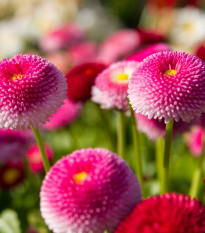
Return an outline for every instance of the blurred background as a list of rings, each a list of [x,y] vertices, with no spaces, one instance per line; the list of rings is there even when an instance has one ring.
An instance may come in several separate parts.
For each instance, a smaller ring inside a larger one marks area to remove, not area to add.
[[[51,61],[65,74],[77,65],[87,62],[98,62],[108,65],[144,48],[152,44],[165,43],[175,50],[183,51],[194,54],[205,60],[205,0],[86,0],[0,0],[0,60],[18,53],[28,53],[41,55]],[[33,233],[45,233],[49,232],[40,215],[39,204],[39,192],[44,173],[38,166],[32,169],[29,165],[29,157],[33,150],[28,151],[35,141],[29,132],[25,136],[0,131],[0,142],[2,153],[0,157],[0,232],[18,233],[22,232]],[[77,111],[71,123],[55,130],[42,129],[44,139],[51,151],[52,164],[63,156],[70,153],[74,150],[85,147],[105,147],[115,152],[116,132],[116,116],[115,111],[99,110],[99,106],[88,100],[82,103],[77,103]],[[198,158],[192,155],[189,144],[190,133],[177,135],[174,143],[172,169],[171,173],[172,185],[171,189],[183,193],[187,193],[190,185],[190,181]],[[145,197],[159,193],[159,186],[156,173],[155,154],[155,145],[144,133],[140,135],[143,157],[145,188]],[[131,140],[130,120],[127,116],[126,125],[127,161],[133,169],[134,165],[133,161],[133,146]],[[39,161],[38,153],[34,152],[34,160]],[[201,184],[201,200],[203,201],[203,188]],[[105,132],[106,125],[110,127],[109,132]],[[111,135],[113,140],[107,135]]]

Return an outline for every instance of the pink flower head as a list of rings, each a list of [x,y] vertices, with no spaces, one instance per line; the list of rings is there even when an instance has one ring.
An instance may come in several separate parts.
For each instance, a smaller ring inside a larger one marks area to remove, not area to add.
[[[0,63],[0,114],[0,128],[10,129],[25,130],[30,128],[31,123],[34,128],[38,128],[41,124],[45,124],[53,112],[54,113],[60,107],[66,97],[67,90],[66,79],[56,67],[45,59],[36,55],[16,55],[11,59],[3,59]]]
[[[115,233],[173,233],[205,233],[205,208],[200,202],[195,199],[190,199],[190,197],[186,195],[180,194],[170,193],[172,194],[166,194],[159,196],[151,197],[139,203],[135,208],[132,213],[125,218],[125,220],[120,223],[118,227],[114,232]]]
[[[89,41],[85,41],[87,42],[82,42],[76,45],[71,47],[68,52],[68,54],[72,63],[75,65],[86,62],[93,61],[94,61],[97,55],[97,44],[93,42]]]
[[[40,206],[42,215],[50,230],[56,233],[78,232],[101,233],[105,230],[112,232],[117,225],[133,208],[141,200],[141,193],[139,183],[136,177],[130,168],[120,157],[108,150],[99,148],[95,149],[88,148],[86,149],[78,150],[58,161],[50,170],[44,179],[40,194]]]
[[[10,189],[15,186],[19,184],[24,180],[25,176],[25,174],[23,164],[21,161],[11,161],[9,162],[8,162],[1,167],[0,168],[0,188],[4,190],[6,190]]]
[[[121,62],[116,62],[111,65],[101,73],[98,75],[95,81],[95,84],[92,89],[92,101],[101,104],[101,107],[106,109],[115,108],[119,110],[128,110],[129,106],[128,107],[127,96],[128,83],[133,71],[138,67],[139,63],[140,62],[130,61],[119,61]]]
[[[135,114],[135,115],[137,122],[138,130],[146,134],[148,138],[152,140],[153,141],[160,137],[165,137],[166,131],[166,124],[162,121],[157,120],[159,119],[148,119],[148,117],[138,113],[139,114]],[[174,122],[173,131],[173,135],[176,136],[177,134],[181,134],[189,130],[192,125],[196,123],[196,121],[195,119],[188,123],[181,120],[178,121],[180,122]]]
[[[72,23],[68,23],[66,24],[61,26],[55,29],[46,35],[42,37],[39,43],[40,48],[44,51],[50,51],[57,50],[63,48],[65,48],[78,43],[84,39],[85,37],[84,33],[76,24]]]
[[[133,74],[130,80],[128,90],[130,102],[135,112],[147,115],[149,119],[153,118],[164,119],[165,123],[167,123],[171,120],[179,121],[181,119],[187,122],[199,116],[205,109],[205,63],[200,59],[193,55],[180,52],[163,51],[152,55],[143,60]]]
[[[26,155],[30,169],[33,173],[38,173],[44,170],[44,167],[42,159],[40,150],[39,149],[38,145],[35,144],[30,146],[26,154]],[[48,159],[51,160],[53,156],[53,150],[48,145],[44,145],[45,147],[45,149]]]
[[[187,141],[189,148],[193,155],[198,156],[200,156],[202,154],[203,144],[203,140],[204,130],[203,128],[199,126],[195,126],[189,134],[187,138],[188,139]]]
[[[0,129],[0,164],[3,164],[9,161],[13,161],[22,160],[28,147],[32,140],[31,136],[26,133],[22,131],[17,131],[15,130],[13,131],[9,129],[6,130]]]
[[[111,35],[105,40],[101,46],[98,57],[98,60],[107,64],[110,64],[114,62],[120,58],[127,55],[133,51],[138,47],[140,43],[139,36],[137,31],[132,29],[124,29],[116,32]]]
[[[151,45],[131,55],[126,58],[125,59],[125,60],[130,61],[130,60],[139,61],[139,62],[143,61],[144,58],[148,57],[148,56],[161,51],[167,51],[171,50],[169,46],[167,44],[159,43],[157,44]]]
[[[66,75],[68,86],[68,92],[67,96],[74,101],[84,101],[88,100],[91,96],[91,88],[94,84],[94,83],[96,76],[106,68],[106,65],[102,63],[98,63],[91,62],[87,63],[86,63],[76,66],[67,73]]]
[[[59,128],[63,127],[72,123],[78,116],[82,105],[80,103],[76,102],[73,101],[67,98],[64,102],[64,104],[58,109],[57,113],[53,114],[53,115],[50,119],[50,121],[46,123],[43,127],[47,130],[55,130]]]
[[[200,58],[204,61],[205,61],[205,41],[204,44],[200,45],[197,49],[196,52],[196,56]]]

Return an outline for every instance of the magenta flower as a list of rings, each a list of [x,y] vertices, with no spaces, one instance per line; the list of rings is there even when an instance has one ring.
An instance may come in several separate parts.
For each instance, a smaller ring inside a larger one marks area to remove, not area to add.
[[[44,169],[43,163],[41,155],[39,148],[36,144],[34,144],[30,146],[26,153],[26,158],[27,156],[28,163],[30,170],[34,173],[38,173],[44,170]],[[51,160],[53,156],[53,151],[49,146],[45,144],[45,148],[46,154],[49,160]]]
[[[141,200],[141,193],[139,183],[136,177],[130,168],[120,157],[108,150],[99,148],[95,149],[86,149],[78,150],[58,161],[50,170],[44,179],[40,194],[40,206],[42,215],[50,230],[56,233],[78,232],[87,233],[102,233],[106,230],[112,232],[117,225],[133,208]]]
[[[135,114],[135,117],[137,121],[138,130],[141,132],[145,133],[149,139],[150,139],[153,141],[157,140],[157,138],[161,137],[165,137],[166,131],[166,124],[162,121],[157,120],[159,119],[148,119],[148,117],[138,113],[139,114]],[[190,123],[185,122],[180,119],[179,122],[175,122],[173,128],[173,135],[176,136],[177,134],[181,134],[189,130],[192,125],[198,122],[197,121],[196,119],[195,119],[189,122]]]
[[[27,149],[32,141],[32,138],[30,134],[22,131],[17,131],[15,130],[13,131],[9,129],[6,130],[0,129],[0,164],[3,164],[10,161],[15,161],[22,160],[25,155]]]
[[[122,61],[120,62],[116,62],[111,65],[96,77],[95,84],[92,89],[92,101],[101,104],[101,107],[104,108],[108,109],[115,108],[119,110],[128,110],[129,106],[128,107],[127,96],[128,83],[133,71],[138,67],[139,63],[134,61]]]
[[[187,136],[187,143],[192,154],[196,156],[200,156],[202,154],[203,144],[203,140],[204,130],[203,128],[199,126],[195,126]]]
[[[144,57],[145,59],[146,57],[158,52],[163,51],[170,51],[171,49],[167,44],[159,43],[158,44],[154,44],[147,47],[138,51],[135,53],[130,55],[126,58],[124,59],[127,61],[133,60],[135,61],[139,61],[139,62],[143,61]]]
[[[82,42],[76,45],[71,47],[68,51],[68,55],[73,65],[77,65],[86,62],[90,62],[94,61],[97,55],[97,44],[91,41],[84,41],[86,42]]]
[[[39,44],[40,48],[44,51],[52,51],[60,49],[69,47],[80,42],[85,39],[85,35],[83,31],[77,25],[73,23],[68,23],[66,24],[61,26],[55,29],[40,39]]]
[[[108,37],[107,37],[101,46],[98,56],[98,60],[107,64],[110,64],[116,61],[122,57],[127,55],[135,50],[139,47],[140,41],[139,36],[137,31],[132,29],[125,29],[117,31]]]
[[[80,110],[82,106],[79,102],[75,102],[70,99],[67,98],[64,102],[64,104],[59,108],[57,112],[53,114],[53,115],[50,119],[50,121],[46,123],[43,127],[44,128],[47,130],[55,130],[70,124],[78,117]]]
[[[67,89],[66,79],[56,67],[45,59],[36,55],[24,55],[16,55],[11,59],[3,59],[0,63],[0,114],[0,128],[10,129],[25,130],[30,128],[31,123],[34,128],[38,128],[41,124],[45,124],[48,120],[52,113],[56,112],[63,102],[66,97]]]
[[[152,55],[144,59],[142,63],[138,67],[133,74],[130,80],[128,90],[130,102],[135,112],[147,115],[149,119],[153,118],[164,119],[165,123],[167,123],[171,120],[179,121],[181,119],[188,122],[196,117],[199,117],[202,112],[205,111],[205,63],[200,59],[193,55],[180,52],[163,51]]]
[[[190,197],[186,195],[172,193],[159,196],[151,197],[143,201],[136,206],[132,213],[125,218],[125,220],[120,223],[118,227],[114,232],[115,233],[173,233],[205,233],[205,208],[200,202],[195,199],[190,199]]]

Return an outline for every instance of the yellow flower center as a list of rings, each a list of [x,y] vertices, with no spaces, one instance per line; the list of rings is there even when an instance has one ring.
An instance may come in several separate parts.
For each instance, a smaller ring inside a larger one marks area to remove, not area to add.
[[[169,70],[167,70],[164,74],[169,77],[171,75],[175,76],[177,74],[177,70],[171,69]]]
[[[11,80],[16,81],[18,79],[19,80],[24,76],[21,74],[14,74],[11,78]]]
[[[11,184],[13,183],[19,178],[20,174],[19,170],[14,168],[9,168],[11,169],[6,170],[3,175],[3,180],[6,182],[4,183]]]
[[[127,74],[123,73],[119,74],[117,77],[117,81],[128,81],[129,77]]]
[[[74,181],[78,184],[82,184],[85,179],[86,181],[86,179],[88,175],[86,172],[81,172],[73,176]]]
[[[192,31],[193,28],[193,24],[192,23],[188,23],[184,25],[184,29],[188,31]]]

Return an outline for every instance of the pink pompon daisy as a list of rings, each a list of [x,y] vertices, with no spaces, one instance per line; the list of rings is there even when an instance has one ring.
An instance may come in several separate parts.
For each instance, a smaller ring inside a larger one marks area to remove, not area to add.
[[[126,56],[130,53],[137,49],[140,43],[140,41],[139,36],[137,31],[132,29],[124,29],[115,32],[105,39],[105,40],[101,46],[99,52],[98,56],[98,60],[107,64],[110,64],[116,61],[122,57]]]
[[[194,126],[196,127],[193,127],[190,133],[186,135],[185,139],[186,139],[188,146],[192,154],[196,156],[200,156],[202,154],[203,144],[204,129],[203,128],[199,126]]]
[[[102,63],[88,62],[76,66],[67,73],[66,76],[67,81],[68,85],[68,92],[67,96],[74,101],[84,101],[88,100],[91,96],[91,89],[94,84],[95,79],[98,74],[104,70],[107,66]]]
[[[0,128],[10,129],[25,130],[30,128],[31,123],[34,128],[39,128],[40,125],[46,123],[52,113],[56,112],[58,108],[62,105],[63,101],[66,97],[67,90],[66,79],[56,67],[45,59],[36,55],[16,55],[10,59],[3,59],[0,63],[0,114]]]
[[[144,59],[137,68],[130,79],[128,92],[131,105],[136,113],[140,113],[148,116],[149,119],[153,118],[164,119],[165,123],[167,123],[171,120],[179,121],[181,119],[187,122],[199,116],[205,109],[205,63],[200,59],[193,55],[180,52],[163,51],[152,55]]]
[[[166,131],[166,123],[165,125],[164,121],[160,121],[157,119],[148,119],[148,117],[138,113],[139,114],[135,114],[135,117],[137,121],[138,130],[141,132],[145,133],[150,140],[154,141],[158,139],[160,137],[165,137]],[[177,134],[181,134],[189,130],[192,125],[198,122],[194,119],[188,123],[181,120],[178,121],[180,122],[175,122],[173,128],[173,135],[176,136]]]
[[[24,180],[25,176],[25,174],[23,164],[21,161],[12,161],[8,162],[1,167],[0,168],[0,188],[4,190],[7,190],[12,188],[19,184]]]
[[[26,153],[26,158],[27,156],[28,163],[30,170],[34,173],[38,173],[44,170],[43,162],[42,160],[41,153],[39,149],[38,145],[34,144],[30,146]],[[53,156],[53,151],[49,146],[45,144],[45,148],[46,154],[49,160],[51,160]]]
[[[124,221],[122,221],[114,232],[115,233],[179,233],[205,233],[205,208],[200,202],[195,199],[192,199],[187,195],[171,193],[159,196],[151,197],[143,201],[137,205],[131,214],[126,217]]]
[[[129,106],[128,107],[127,96],[128,83],[133,71],[138,67],[139,63],[140,62],[130,61],[119,61],[121,62],[116,62],[111,65],[101,73],[98,75],[95,81],[95,84],[92,89],[92,101],[100,104],[102,108],[108,109],[113,108],[115,108],[119,110],[128,110]]]
[[[51,120],[42,126],[47,130],[55,130],[63,127],[70,124],[78,117],[80,110],[82,106],[83,105],[78,102],[75,102],[67,98],[64,102],[64,104],[60,107],[56,113],[54,113],[50,119]]]
[[[52,51],[64,48],[66,48],[72,45],[76,44],[85,39],[85,35],[81,28],[79,28],[76,24],[72,23],[67,23],[63,25],[57,28],[56,28],[47,34],[42,37],[39,42],[39,44],[40,48],[44,51]]]
[[[170,51],[171,49],[167,44],[161,43],[157,43],[159,44],[154,44],[147,47],[131,55],[124,59],[128,61],[132,60],[141,62],[145,58],[148,56],[161,51]]]
[[[99,148],[94,149],[89,148],[78,150],[58,161],[50,170],[44,179],[40,194],[40,206],[42,215],[50,230],[56,233],[81,232],[84,233],[103,233],[105,229],[111,233],[118,224],[133,208],[141,200],[141,195],[140,186],[137,178],[130,168],[120,157],[105,149]]]
[[[28,147],[32,141],[32,137],[29,134],[22,131],[17,131],[15,130],[13,131],[9,129],[6,130],[0,129],[0,164],[3,164],[9,161],[13,161],[22,160]]]

